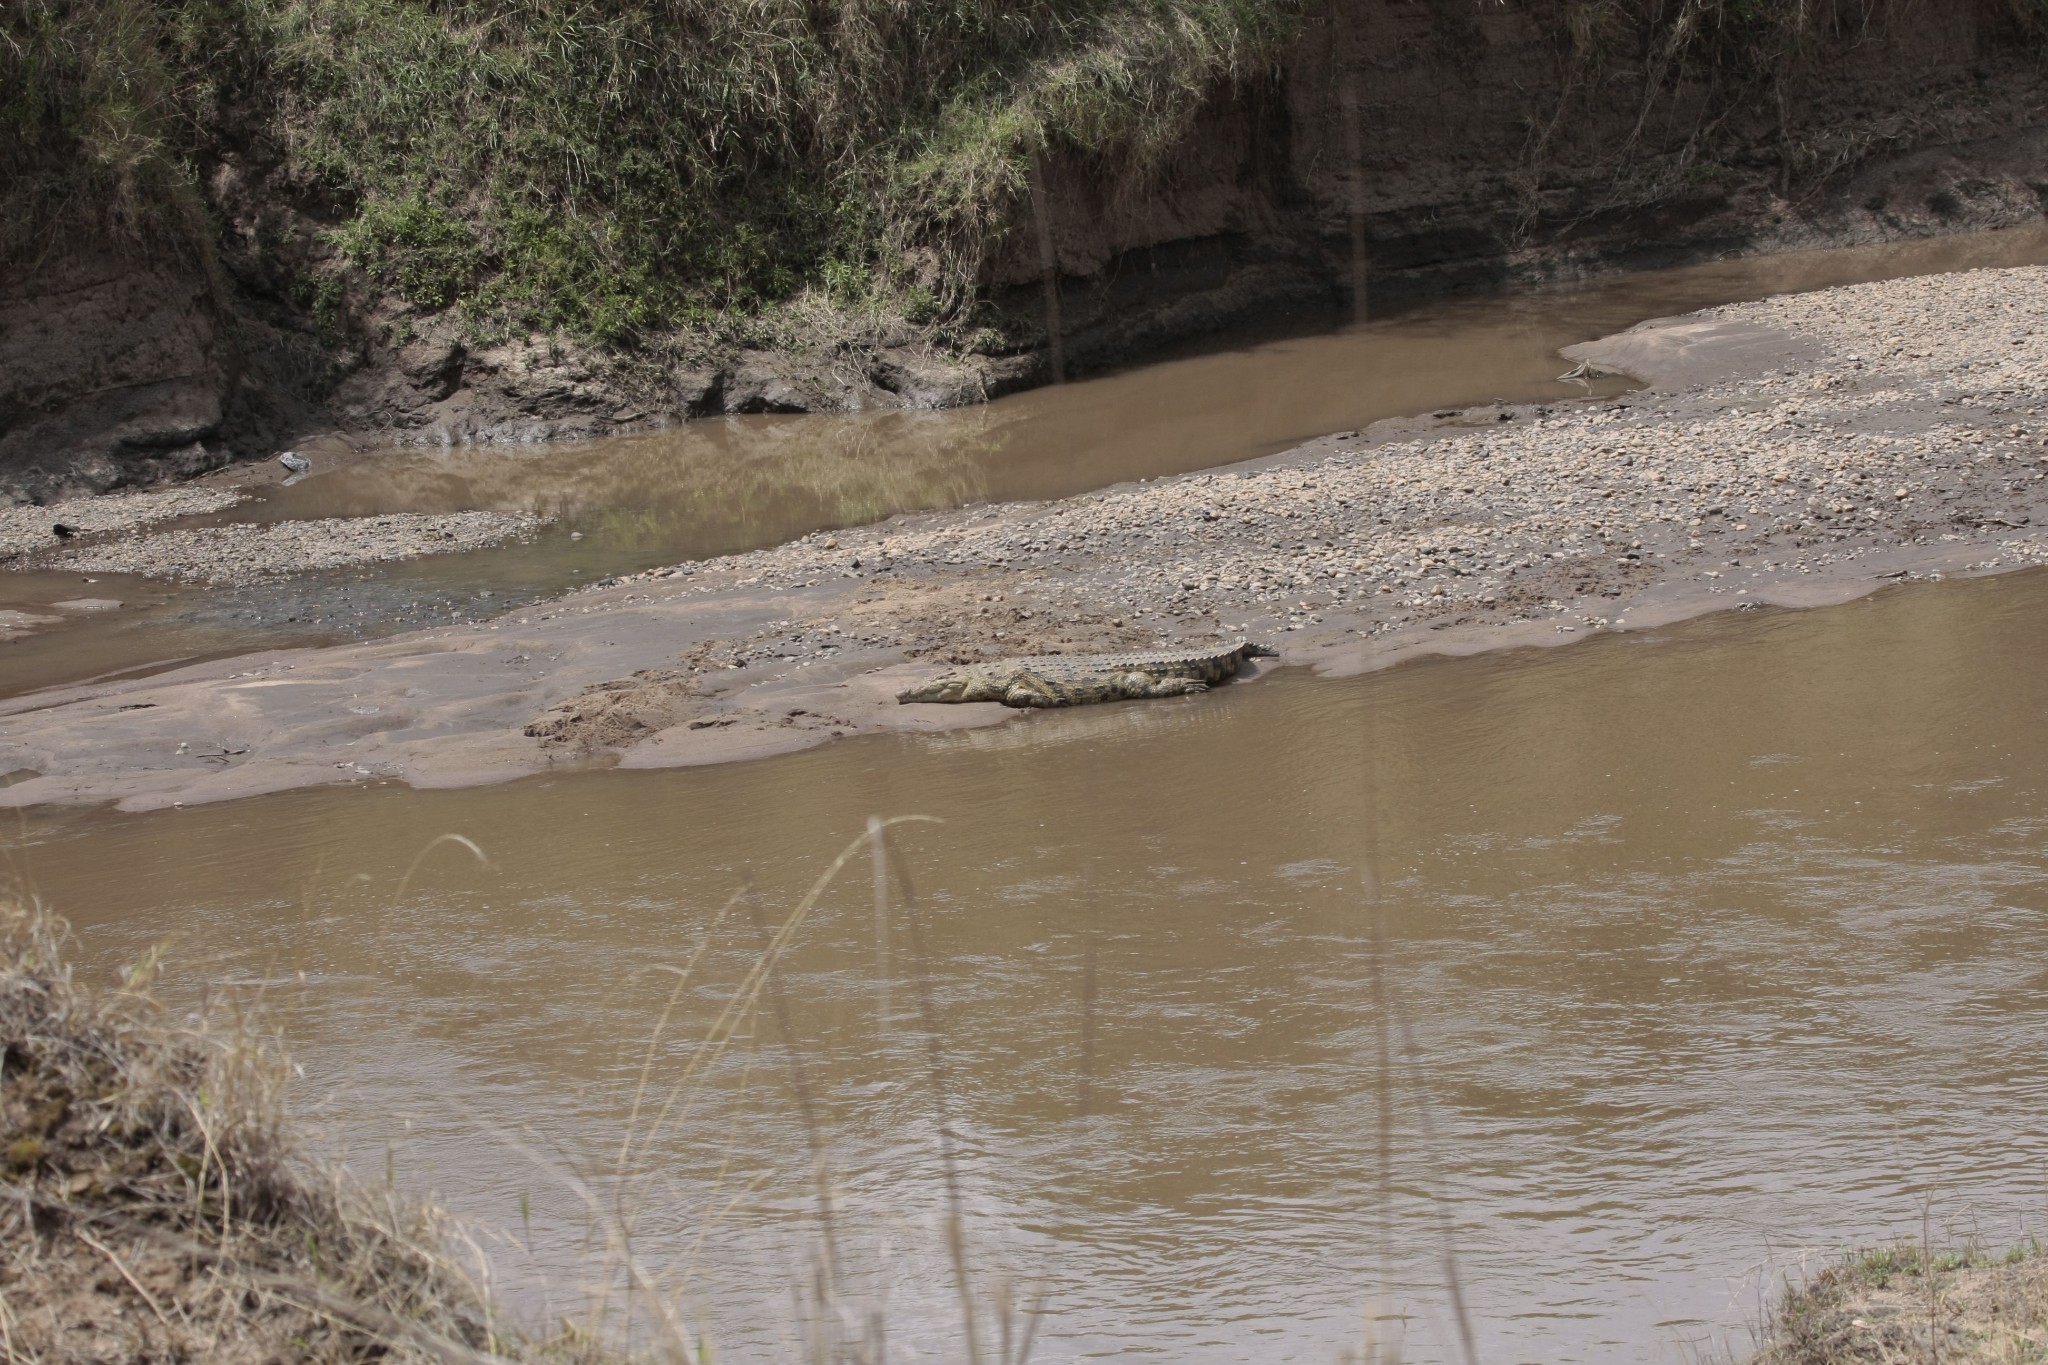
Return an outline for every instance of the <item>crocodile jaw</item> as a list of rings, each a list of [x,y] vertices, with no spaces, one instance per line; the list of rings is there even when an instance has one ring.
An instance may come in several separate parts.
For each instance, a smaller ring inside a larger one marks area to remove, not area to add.
[[[896,694],[899,704],[922,702],[947,703],[1002,700],[1004,689],[998,688],[987,678],[972,673],[955,672],[942,675],[926,683],[908,688]]]
[[[896,694],[896,700],[901,704],[924,702],[941,703],[959,701],[965,688],[964,680],[949,676],[943,676],[929,682],[902,690]]]

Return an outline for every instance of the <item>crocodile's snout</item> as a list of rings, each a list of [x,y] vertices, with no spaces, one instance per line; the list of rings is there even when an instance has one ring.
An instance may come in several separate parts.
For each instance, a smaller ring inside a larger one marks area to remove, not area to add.
[[[901,704],[921,702],[950,702],[960,700],[965,693],[966,681],[956,676],[946,675],[923,684],[907,688],[896,694],[896,700]]]

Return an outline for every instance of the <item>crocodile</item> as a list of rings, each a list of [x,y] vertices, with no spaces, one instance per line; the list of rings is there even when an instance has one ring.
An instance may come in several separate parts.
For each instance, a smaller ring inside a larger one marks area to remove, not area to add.
[[[1197,694],[1236,674],[1246,658],[1277,656],[1278,650],[1241,640],[1224,647],[1087,655],[1022,657],[960,667],[897,694],[898,703],[926,702],[943,703],[995,701],[1014,708],[1055,708],[1118,700]]]

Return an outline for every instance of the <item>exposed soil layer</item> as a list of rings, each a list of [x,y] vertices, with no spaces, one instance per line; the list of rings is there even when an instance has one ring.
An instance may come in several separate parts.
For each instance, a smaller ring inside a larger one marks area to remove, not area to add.
[[[1569,40],[1564,0],[1501,7],[1346,0],[1310,22],[1269,83],[1214,96],[1170,164],[1144,184],[1086,157],[1054,158],[1048,173],[1046,250],[1032,232],[1012,230],[987,281],[1006,338],[968,355],[934,349],[919,328],[879,318],[789,318],[782,350],[649,342],[628,352],[541,338],[483,342],[453,315],[417,315],[354,280],[332,304],[348,270],[328,244],[346,209],[292,188],[257,132],[212,151],[201,180],[221,228],[216,271],[95,249],[0,270],[0,496],[23,500],[189,475],[341,427],[414,442],[521,441],[605,434],[710,414],[952,406],[1046,379],[1040,291],[1049,273],[1060,298],[1069,366],[1112,365],[1282,301],[1343,306],[1361,269],[1373,297],[1569,276],[1622,264],[1667,264],[1721,253],[1876,241],[2013,224],[2039,216],[2048,182],[2048,84],[2016,21],[1996,5],[1893,5],[1874,23],[1824,27],[1779,71],[1739,76],[1712,60],[1669,66],[1640,34]],[[1367,258],[1352,253],[1354,204]]]
[[[2048,564],[2048,453],[2041,416],[2048,362],[2048,269],[2026,268],[1892,281],[1713,309],[1572,349],[1579,358],[1656,381],[1650,392],[1571,405],[1444,412],[1330,437],[1245,465],[1075,498],[923,515],[637,576],[483,622],[340,648],[255,655],[128,682],[70,688],[0,702],[0,769],[38,773],[0,792],[0,804],[115,801],[136,809],[378,776],[434,787],[500,780],[567,762],[670,766],[768,754],[866,731],[918,731],[999,723],[1019,715],[994,705],[896,705],[893,692],[943,662],[1251,636],[1280,646],[1279,665],[1352,673],[1423,653],[1564,642],[1598,631],[1652,626],[1706,610],[1840,602],[1901,578]]]

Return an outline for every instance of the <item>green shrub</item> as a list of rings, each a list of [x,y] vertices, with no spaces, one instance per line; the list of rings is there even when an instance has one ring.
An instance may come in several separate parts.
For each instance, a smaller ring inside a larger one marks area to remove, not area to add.
[[[991,242],[1012,219],[1033,150],[1055,145],[1141,167],[1157,161],[1217,83],[1250,78],[1274,60],[1295,23],[1295,0],[855,0],[830,7],[780,0],[183,0],[187,52],[239,50],[249,97],[265,104],[296,175],[356,201],[358,215],[340,234],[351,260],[420,310],[462,305],[483,326],[563,329],[618,341],[695,316],[758,312],[810,287],[849,307],[903,300],[938,319],[972,301]],[[935,250],[941,277],[911,300],[894,264],[913,245]]]
[[[9,258],[77,229],[201,250],[211,235],[194,171],[226,146],[274,151],[296,185],[348,215],[334,238],[364,275],[420,313],[456,309],[479,331],[572,333],[621,344],[663,329],[738,325],[805,291],[972,334],[986,321],[972,315],[992,250],[1017,222],[1034,155],[1092,158],[1122,183],[1161,166],[1210,92],[1269,72],[1297,31],[1308,0],[690,0],[10,0],[0,6],[0,252]],[[1659,83],[1690,63],[1737,74],[1781,71],[1818,33],[1867,29],[1892,0],[1566,0],[1555,8],[1561,48],[1589,67],[1639,60]],[[2003,0],[2019,25],[2048,32],[2048,0]]]
[[[464,297],[479,274],[481,261],[476,238],[469,226],[423,198],[416,196],[394,202],[371,201],[337,236],[347,256],[415,308],[428,312],[445,309]]]

